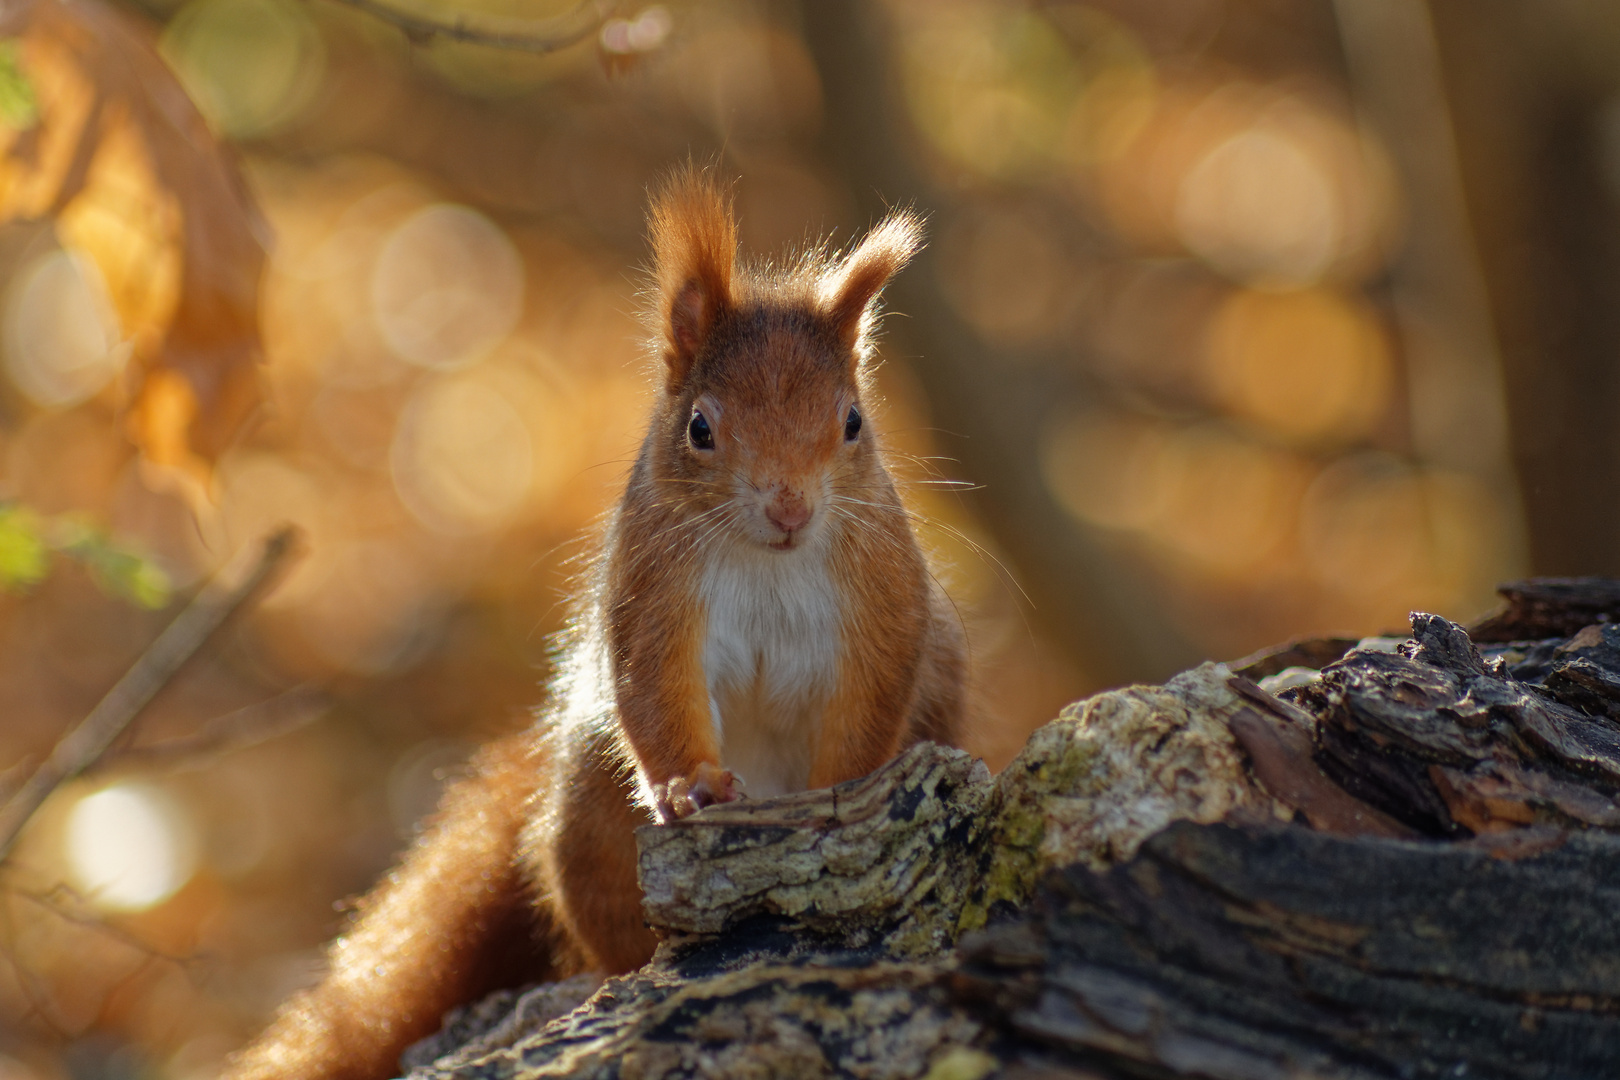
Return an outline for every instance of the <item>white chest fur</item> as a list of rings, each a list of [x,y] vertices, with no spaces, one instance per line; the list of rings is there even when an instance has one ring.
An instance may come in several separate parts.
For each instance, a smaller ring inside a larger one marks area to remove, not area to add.
[[[707,612],[704,665],[722,765],[740,775],[750,796],[765,797],[806,788],[822,713],[835,685],[839,642],[839,597],[821,552],[813,549],[785,553],[734,549],[715,552],[705,567],[702,586]]]

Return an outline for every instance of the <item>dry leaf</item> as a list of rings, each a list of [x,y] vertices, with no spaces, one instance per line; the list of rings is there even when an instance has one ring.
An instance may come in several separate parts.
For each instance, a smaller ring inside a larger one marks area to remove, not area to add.
[[[262,222],[231,154],[222,147],[138,23],[96,0],[27,0],[0,16],[0,34],[21,40],[20,68],[32,92],[32,123],[8,127],[0,115],[0,221],[53,219],[62,242],[90,254],[101,271],[124,331],[133,340],[136,366],[129,388],[129,433],[146,458],[200,472],[243,432],[261,404],[258,294],[265,254]]]

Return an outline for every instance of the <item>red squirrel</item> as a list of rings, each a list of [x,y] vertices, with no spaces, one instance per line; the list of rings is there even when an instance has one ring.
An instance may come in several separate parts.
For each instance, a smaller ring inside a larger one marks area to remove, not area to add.
[[[563,650],[550,702],[532,728],[483,748],[466,778],[448,788],[435,820],[396,870],[360,903],[356,922],[331,948],[325,981],[293,998],[263,1035],[235,1058],[226,1075],[239,1080],[388,1077],[405,1045],[436,1030],[443,1013],[492,989],[583,972],[624,973],[648,962],[657,940],[643,922],[633,829],[690,815],[708,804],[827,786],[869,773],[919,739],[955,743],[964,712],[965,652],[962,632],[918,545],[870,419],[872,331],[878,294],[922,245],[920,221],[912,212],[893,213],[841,258],[819,251],[784,268],[738,264],[736,223],[725,194],[706,175],[688,168],[656,194],[649,213],[662,386],[623,498],[611,519]]]

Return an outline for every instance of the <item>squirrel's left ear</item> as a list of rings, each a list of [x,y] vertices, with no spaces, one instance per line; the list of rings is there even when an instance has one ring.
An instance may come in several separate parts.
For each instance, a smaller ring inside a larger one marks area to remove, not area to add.
[[[859,356],[871,329],[876,298],[887,283],[924,246],[922,218],[912,210],[902,210],[891,214],[875,227],[845,258],[828,272],[821,289],[821,311],[835,327],[842,342]]]

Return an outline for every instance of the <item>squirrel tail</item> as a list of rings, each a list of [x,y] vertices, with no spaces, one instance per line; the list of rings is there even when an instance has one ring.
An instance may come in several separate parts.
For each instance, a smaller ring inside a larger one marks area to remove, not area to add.
[[[367,1080],[394,1075],[403,1048],[438,1029],[444,1012],[495,989],[556,977],[547,947],[551,931],[546,906],[535,904],[518,853],[526,813],[549,768],[548,746],[534,729],[488,744],[474,759],[472,773],[447,789],[438,814],[398,868],[360,903],[356,922],[330,947],[328,971],[321,983],[289,1000],[267,1031],[232,1059],[224,1080]]]

